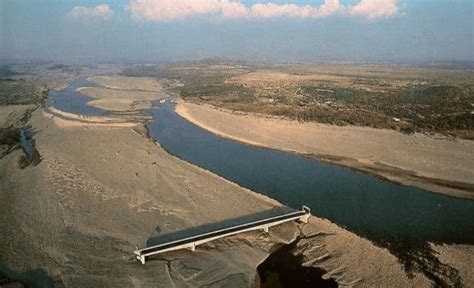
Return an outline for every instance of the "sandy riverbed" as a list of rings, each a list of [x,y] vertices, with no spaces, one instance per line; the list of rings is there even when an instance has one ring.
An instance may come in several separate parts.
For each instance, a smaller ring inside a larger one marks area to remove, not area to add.
[[[129,77],[114,75],[112,76],[101,76],[89,77],[88,80],[101,84],[104,87],[114,89],[137,90],[146,91],[150,92],[151,91],[158,92],[162,91],[162,87],[160,83],[154,78],[148,77]]]
[[[235,113],[205,105],[200,105],[179,101],[176,110],[178,114],[199,126],[219,135],[249,144],[305,154],[311,157],[324,160],[376,174],[393,181],[409,185],[414,185],[435,192],[460,197],[474,199],[474,141],[463,140],[459,139],[453,140],[432,137],[420,134],[406,135],[395,131],[362,127],[346,126],[342,127],[312,123],[304,123],[260,115],[255,115]]]
[[[159,283],[166,286],[189,283],[196,286],[221,281],[225,283],[227,277],[234,274],[235,281],[250,283],[255,275],[255,263],[246,259],[263,260],[267,253],[257,245],[250,249],[248,243],[241,241],[225,250],[198,249],[195,258],[186,252],[172,253],[156,261],[149,261],[145,267],[134,260],[132,254],[135,245],[144,246],[147,240],[155,231],[168,232],[265,210],[278,204],[263,197],[255,201],[253,193],[246,191],[207,172],[193,167],[169,155],[143,135],[144,131],[124,128],[71,127],[61,128],[38,111],[33,116],[34,127],[40,131],[36,137],[37,149],[41,151],[43,160],[38,166],[20,170],[17,163],[21,153],[20,149],[1,160],[1,191],[8,191],[0,196],[2,227],[0,242],[1,262],[21,271],[44,267],[56,282],[71,286],[128,286],[134,283],[148,284]]]
[[[79,93],[98,99],[89,102],[88,105],[102,109],[114,111],[131,111],[147,109],[152,107],[151,101],[163,98],[162,94],[158,92],[129,91],[102,88],[90,87],[85,87],[78,90]]]
[[[19,169],[18,161],[22,154],[21,150],[16,150],[0,160],[0,217],[1,221],[0,246],[0,262],[20,272],[43,267],[59,286],[118,287],[162,286],[167,287],[247,287],[253,285],[257,267],[268,255],[276,243],[287,243],[299,234],[306,235],[321,234],[308,240],[304,248],[306,264],[323,268],[342,285],[364,287],[430,287],[430,280],[416,272],[412,278],[406,274],[397,258],[384,249],[375,246],[370,242],[327,221],[314,217],[305,225],[290,223],[272,228],[269,235],[258,232],[252,232],[198,246],[196,252],[184,251],[163,254],[143,266],[133,258],[134,245],[143,247],[149,237],[158,233],[166,233],[259,212],[281,206],[278,202],[243,188],[209,172],[171,156],[147,136],[144,126],[139,123],[129,127],[88,124],[79,114],[61,118],[63,126],[42,109],[33,113],[30,123],[36,131],[36,147],[44,160],[37,166]],[[461,275],[469,275],[469,257],[459,264],[459,250],[472,256],[472,246],[442,246],[444,260],[462,271]],[[463,281],[466,286],[473,285],[467,276]]]
[[[271,230],[270,237],[258,232],[249,233],[203,245],[195,253],[184,251],[166,254],[143,266],[131,256],[135,245],[144,246],[148,238],[157,231],[164,233],[259,212],[280,205],[273,200],[242,188],[221,178],[169,155],[158,145],[146,137],[143,129],[100,127],[60,127],[37,110],[31,121],[40,132],[36,137],[37,148],[44,159],[38,166],[19,169],[17,163],[22,151],[17,150],[0,161],[1,180],[1,190],[10,192],[1,194],[0,202],[4,209],[0,213],[3,223],[0,244],[1,261],[20,271],[43,267],[54,280],[67,286],[87,285],[92,286],[139,286],[162,282],[165,286],[206,285],[243,287],[253,284],[257,265],[265,259],[274,243],[291,241],[298,231],[295,224],[288,224]],[[312,232],[325,232],[331,236],[321,236],[317,242],[325,247],[311,257],[329,252],[333,255],[329,261],[318,262],[317,265],[330,270],[343,266],[343,270],[336,276],[341,283],[357,282],[363,286],[376,286],[381,283],[403,285],[428,285],[428,280],[420,275],[410,280],[395,257],[385,250],[374,246],[368,241],[342,229],[327,221],[313,217],[306,228]],[[355,265],[351,262],[355,259],[362,261]],[[382,263],[383,267],[373,268]]]

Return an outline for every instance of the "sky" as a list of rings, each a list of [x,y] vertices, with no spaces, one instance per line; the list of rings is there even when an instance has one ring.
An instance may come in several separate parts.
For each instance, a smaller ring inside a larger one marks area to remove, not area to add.
[[[296,1],[264,0],[67,0],[0,0],[0,58],[2,62],[23,61],[157,63],[163,61],[204,59],[214,57],[225,57],[238,60],[338,61],[432,62],[437,61],[474,61],[474,28],[473,23],[474,1],[470,0],[302,0]]]

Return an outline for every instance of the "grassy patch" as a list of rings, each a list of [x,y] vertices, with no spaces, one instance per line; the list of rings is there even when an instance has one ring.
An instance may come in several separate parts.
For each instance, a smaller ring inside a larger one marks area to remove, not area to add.
[[[34,104],[38,103],[43,100],[46,95],[46,89],[35,84],[31,82],[19,80],[14,80],[7,78],[0,78],[0,105],[19,105]]]
[[[223,108],[239,111],[261,113],[281,116],[302,121],[311,121],[339,125],[354,125],[392,129],[408,134],[416,132],[437,133],[469,139],[474,139],[474,86],[470,72],[438,69],[383,67],[372,68],[354,65],[277,65],[257,63],[233,66],[226,62],[226,69],[219,69],[215,62],[211,65],[193,62],[152,66],[133,66],[122,73],[128,76],[145,76],[179,80],[184,86],[174,88],[176,93],[188,101],[200,103],[206,103]],[[255,71],[264,71],[260,80],[255,72],[248,77],[244,75]],[[269,79],[272,72],[276,72],[274,79]]]

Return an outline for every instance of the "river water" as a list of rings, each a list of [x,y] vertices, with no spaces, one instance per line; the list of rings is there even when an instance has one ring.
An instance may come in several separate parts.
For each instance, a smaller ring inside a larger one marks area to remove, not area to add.
[[[99,116],[107,114],[107,112],[103,110],[86,104],[93,99],[77,92],[76,89],[83,87],[101,87],[97,83],[87,80],[87,77],[80,77],[70,82],[70,83],[67,87],[61,90],[50,90],[48,93],[48,99],[46,100],[44,105],[47,107],[52,106],[64,112],[72,113],[87,116]]]
[[[156,103],[156,108],[149,111],[156,119],[148,124],[150,136],[155,139],[170,153],[215,173],[256,192],[264,194],[294,208],[299,208],[303,205],[310,207],[314,215],[327,219],[357,234],[378,242],[408,241],[412,242],[424,241],[450,243],[474,243],[474,201],[445,196],[428,192],[418,188],[404,186],[382,180],[371,175],[280,151],[249,146],[223,138],[200,128],[175,113],[173,104],[169,102],[164,104]]]
[[[385,181],[371,175],[292,154],[269,149],[249,146],[217,136],[191,123],[177,114],[171,101],[160,103],[156,101],[152,109],[147,110],[155,119],[147,124],[150,136],[156,140],[170,153],[184,160],[208,170],[242,186],[275,199],[288,206],[299,209],[303,205],[310,207],[313,215],[327,219],[357,234],[386,247],[402,243],[401,248],[428,242],[445,243],[465,243],[474,244],[474,201],[436,194],[414,187],[408,187]],[[80,77],[66,89],[49,93],[53,105],[62,111],[85,115],[103,115],[105,111],[86,105],[90,98],[81,95],[74,90],[82,86],[98,86]]]

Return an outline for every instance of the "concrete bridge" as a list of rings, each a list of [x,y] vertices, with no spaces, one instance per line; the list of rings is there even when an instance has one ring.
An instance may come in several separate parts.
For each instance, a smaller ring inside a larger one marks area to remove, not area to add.
[[[286,222],[298,220],[306,224],[310,214],[310,209],[304,205],[301,210],[262,219],[228,227],[208,232],[202,233],[179,239],[140,249],[135,250],[134,253],[137,259],[144,265],[146,257],[161,253],[183,249],[190,249],[194,251],[196,246],[208,242],[225,237],[241,233],[257,230],[261,230],[268,232],[269,228]]]

